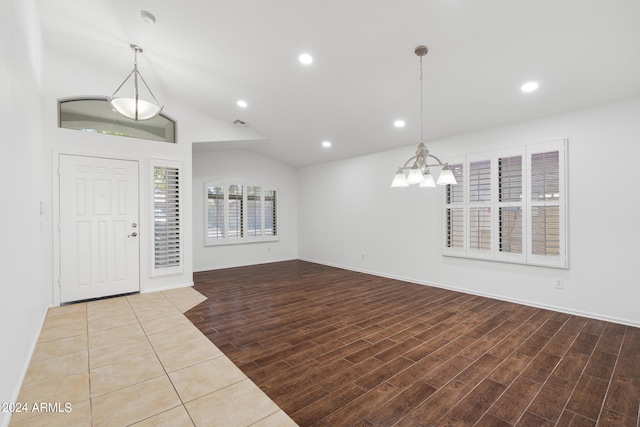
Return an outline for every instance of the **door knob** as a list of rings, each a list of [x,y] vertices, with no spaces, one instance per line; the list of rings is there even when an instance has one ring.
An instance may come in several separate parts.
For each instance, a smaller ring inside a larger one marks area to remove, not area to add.
[[[138,233],[134,232],[129,235],[127,236],[130,237],[135,237],[138,235],[136,234]]]

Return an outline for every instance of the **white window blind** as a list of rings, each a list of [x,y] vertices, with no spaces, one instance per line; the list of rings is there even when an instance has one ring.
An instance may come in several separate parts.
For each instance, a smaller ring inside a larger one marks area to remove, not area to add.
[[[212,239],[220,239],[225,237],[225,214],[224,216],[225,206],[224,187],[220,186],[208,186],[207,191],[207,238]]]
[[[498,247],[500,252],[520,254],[523,253],[523,234],[522,207],[499,207],[498,229],[499,237]]]
[[[498,244],[497,249],[499,253],[506,254],[523,254],[523,166],[523,155],[507,155],[505,156],[498,156],[497,164],[498,180]]]
[[[256,237],[262,235],[262,229],[261,188],[260,186],[251,185],[247,187],[247,236]]]
[[[567,267],[566,208],[566,139],[487,153],[480,153],[449,160],[449,164],[455,164],[460,172],[456,177],[458,184],[447,186],[444,191],[443,232],[444,236],[443,251],[444,255],[565,268]],[[467,177],[462,174],[464,170],[468,171]]]
[[[492,215],[491,217],[492,185],[491,160],[482,156],[469,158],[468,177],[468,228],[469,232],[468,247],[469,251],[476,252],[476,256],[485,257],[492,255]]]
[[[204,189],[206,197],[205,211],[206,225],[205,245],[217,245],[272,241],[278,240],[276,188],[268,184],[241,178],[230,178],[205,183]]]
[[[445,250],[451,253],[465,250],[465,222],[464,201],[464,164],[461,162],[450,162],[450,167],[457,181],[457,185],[449,185],[445,187]]]
[[[446,219],[447,235],[446,246],[449,248],[456,248],[463,249],[465,244],[464,235],[464,210],[461,208],[446,208]]]
[[[265,223],[264,230],[266,236],[277,236],[277,229],[276,220],[277,216],[276,209],[276,190],[265,190],[264,199],[264,213]]]
[[[531,213],[531,251],[533,255],[557,257],[561,256],[561,224],[560,199],[561,195],[560,184],[560,151],[554,150],[531,154],[531,202],[532,206]]]
[[[491,250],[491,207],[470,207],[469,224],[470,235],[469,242],[469,248],[475,250]]]
[[[244,237],[244,211],[243,186],[235,184],[229,186],[228,193],[228,213],[229,235],[230,238],[239,238]]]
[[[153,202],[154,228],[154,269],[162,269],[181,266],[181,237],[180,232],[181,228],[180,217],[180,168],[154,166],[154,198]]]
[[[470,202],[473,203],[491,202],[491,160],[481,160],[479,161],[474,161],[470,162],[469,175],[469,184]]]

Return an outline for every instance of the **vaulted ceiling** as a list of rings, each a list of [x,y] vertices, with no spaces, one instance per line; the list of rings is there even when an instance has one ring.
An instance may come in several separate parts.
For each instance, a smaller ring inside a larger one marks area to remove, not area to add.
[[[297,167],[418,143],[420,136],[420,103],[419,61],[413,50],[423,43],[430,48],[424,60],[424,134],[428,140],[541,117],[640,94],[640,1],[636,0],[323,0],[36,0],[45,44],[89,62],[114,66],[114,86],[123,79],[132,60],[131,42],[145,48],[139,60],[140,69],[158,98],[178,99],[228,123],[238,119],[247,122],[254,142],[237,142],[238,147],[250,149]],[[213,134],[210,141],[197,141],[200,150],[234,147],[234,141],[218,141]],[[519,90],[522,84],[533,79],[539,83],[539,90],[527,94]],[[145,9],[156,17],[155,25],[144,23],[139,14]],[[303,51],[314,56],[313,64],[304,66],[297,59]],[[407,122],[404,128],[393,127],[397,118]],[[239,98],[249,103],[245,109],[236,104]],[[320,146],[325,139],[332,142],[331,149]],[[171,116],[171,105],[165,103],[165,111]]]

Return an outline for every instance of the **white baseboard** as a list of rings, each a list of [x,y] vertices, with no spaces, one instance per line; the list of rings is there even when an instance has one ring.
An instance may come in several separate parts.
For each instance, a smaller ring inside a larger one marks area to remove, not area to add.
[[[193,281],[185,283],[163,287],[153,288],[142,290],[139,292],[142,294],[150,293],[154,292],[171,290],[173,289],[177,289],[194,286],[194,282]]]

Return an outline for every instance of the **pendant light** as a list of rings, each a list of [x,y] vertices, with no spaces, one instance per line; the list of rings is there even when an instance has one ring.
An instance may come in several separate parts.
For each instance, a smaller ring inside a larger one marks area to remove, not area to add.
[[[416,47],[414,52],[420,59],[420,104],[421,126],[421,142],[418,144],[415,155],[408,159],[403,166],[398,168],[392,182],[391,187],[397,188],[402,187],[407,187],[411,185],[417,185],[423,188],[436,187],[436,185],[458,184],[455,177],[448,164],[442,162],[435,156],[431,154],[424,143],[423,130],[424,126],[423,121],[423,74],[422,59],[428,52],[428,48],[423,45]],[[437,183],[434,179],[430,172],[430,167],[440,167],[441,171]],[[438,163],[428,164],[429,157]],[[408,169],[408,174],[404,174]],[[413,162],[413,164],[409,166]]]
[[[159,114],[162,110],[163,106],[161,106],[144,79],[138,70],[137,63],[137,57],[138,53],[142,53],[144,49],[134,44],[129,45],[134,52],[134,67],[131,72],[120,85],[109,99],[109,101],[115,110],[120,114],[136,121],[148,120]],[[133,85],[132,97],[122,96],[117,96],[119,92],[132,77]],[[141,99],[139,81],[141,81],[150,96],[150,100],[145,100]]]

